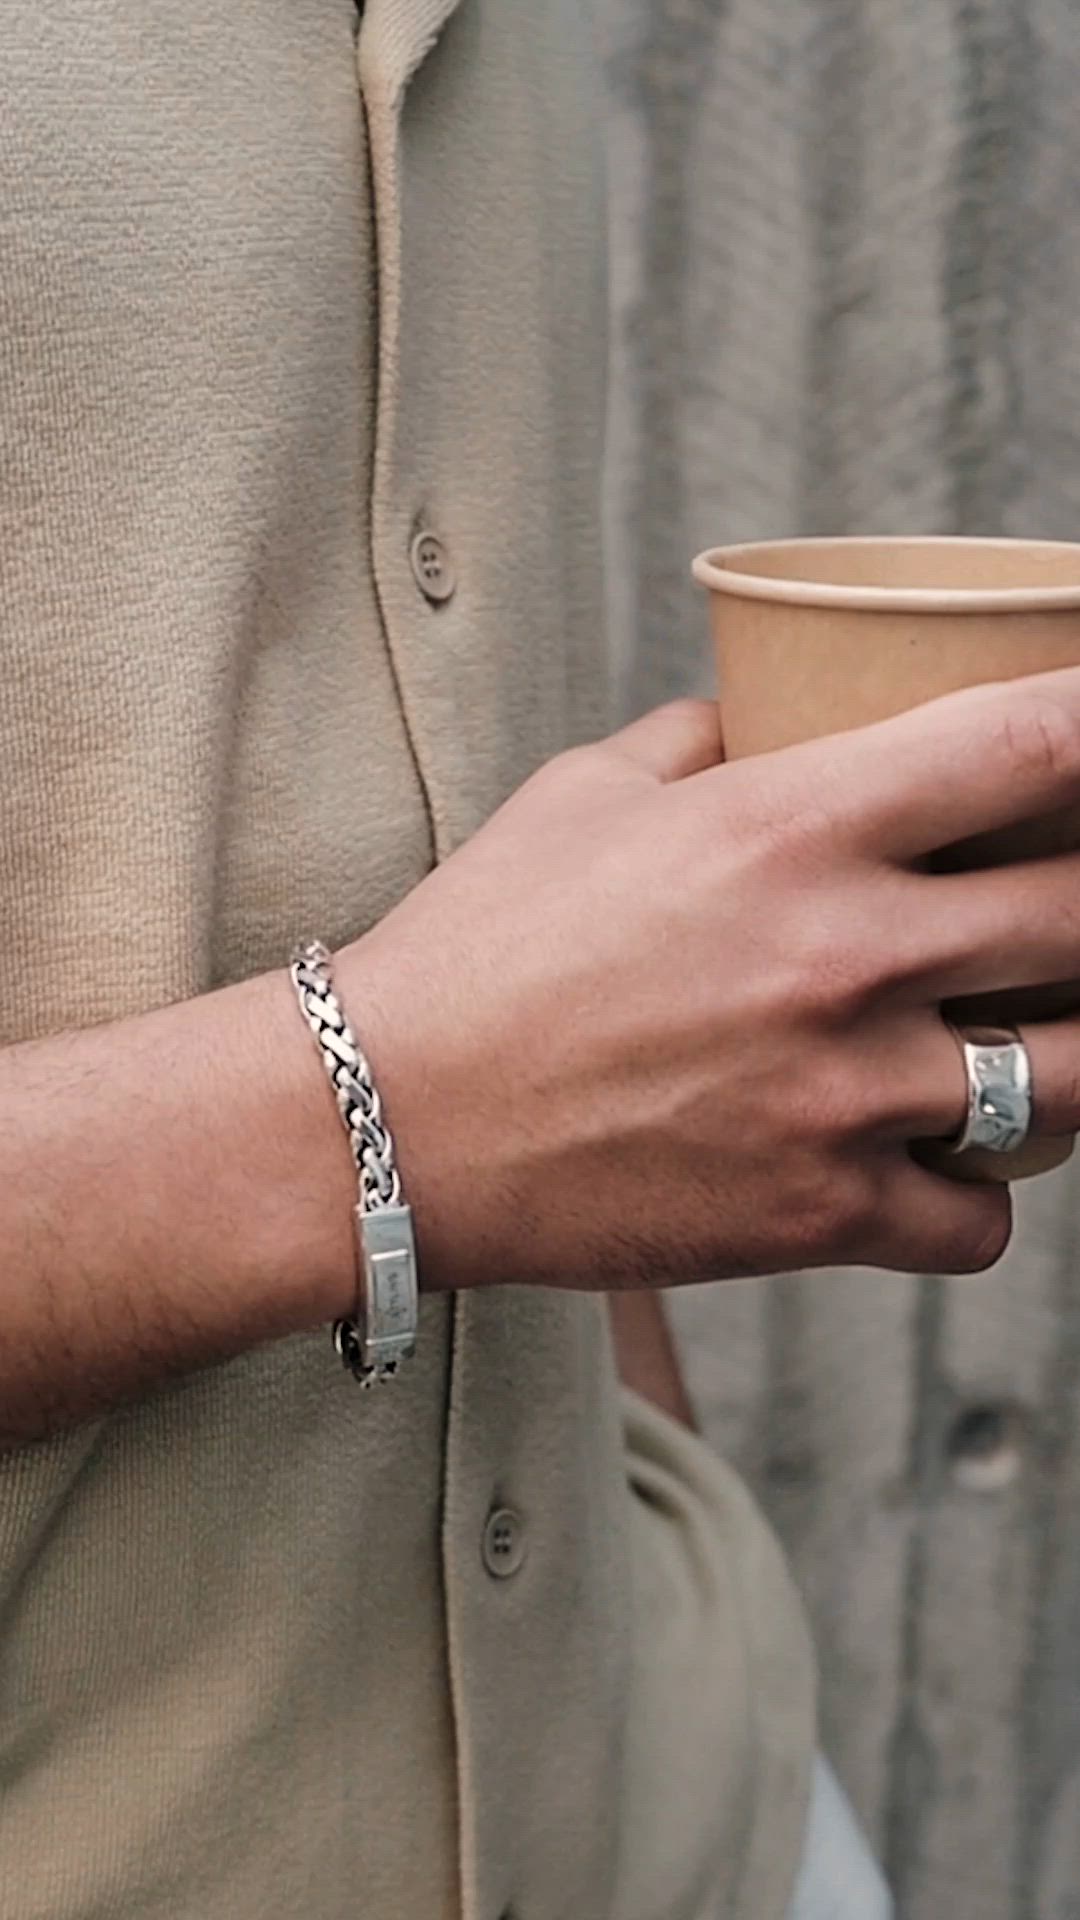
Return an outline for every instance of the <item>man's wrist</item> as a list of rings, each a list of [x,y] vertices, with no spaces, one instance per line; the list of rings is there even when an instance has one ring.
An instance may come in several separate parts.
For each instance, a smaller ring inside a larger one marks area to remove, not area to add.
[[[395,942],[393,927],[382,924],[335,954],[335,974],[342,998],[367,1056],[394,1144],[396,1161],[413,1216],[421,1292],[443,1291],[481,1284],[483,1274],[481,1222],[469,1216],[478,1212],[478,1180],[463,1181],[460,1144],[464,1137],[465,1114],[447,1106],[446,1085],[462,1090],[464,1075],[448,1068],[440,1052],[440,1022],[431,1016],[438,989],[406,942]],[[466,1243],[477,1256],[467,1271],[460,1250]]]

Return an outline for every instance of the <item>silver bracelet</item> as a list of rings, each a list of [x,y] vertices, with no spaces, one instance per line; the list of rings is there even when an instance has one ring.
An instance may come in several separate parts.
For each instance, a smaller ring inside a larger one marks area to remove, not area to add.
[[[411,1210],[404,1201],[392,1137],[383,1118],[379,1096],[368,1063],[346,1020],[332,986],[331,955],[322,943],[309,943],[296,948],[289,970],[303,1014],[316,1040],[335,1095],[359,1177],[360,1197],[354,1212],[358,1277],[356,1317],[334,1322],[333,1343],[343,1362],[360,1384],[367,1386],[392,1378],[415,1349],[418,1318],[418,1280]]]

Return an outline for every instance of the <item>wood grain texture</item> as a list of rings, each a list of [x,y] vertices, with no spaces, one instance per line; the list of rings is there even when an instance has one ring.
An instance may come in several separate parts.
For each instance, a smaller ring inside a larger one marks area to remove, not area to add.
[[[703,610],[686,576],[690,554],[713,542],[804,530],[1080,533],[1080,7],[1066,0],[603,0],[611,160],[614,358],[608,522],[614,646],[627,710],[710,681]],[[1080,1160],[1020,1194],[1015,1245],[994,1275],[960,1282],[842,1271],[684,1293],[675,1309],[692,1387],[711,1438],[747,1472],[786,1541],[813,1617],[823,1664],[823,1738],[887,1862],[904,1920],[1080,1920]]]

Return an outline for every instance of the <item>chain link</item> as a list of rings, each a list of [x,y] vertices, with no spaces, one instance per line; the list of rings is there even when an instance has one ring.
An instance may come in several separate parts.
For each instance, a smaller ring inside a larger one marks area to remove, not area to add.
[[[395,1160],[393,1137],[383,1117],[379,1095],[368,1062],[347,1021],[332,985],[330,951],[320,942],[311,942],[296,948],[289,969],[302,1012],[318,1045],[348,1138],[359,1179],[362,1211],[366,1215],[403,1207],[401,1182]],[[357,1320],[343,1319],[334,1322],[333,1341],[342,1362],[364,1386],[393,1377],[398,1361],[389,1358],[373,1364],[365,1359],[362,1329]]]
[[[347,1022],[331,983],[329,951],[320,943],[310,943],[296,950],[290,970],[305,1018],[318,1043],[347,1135],[360,1180],[362,1201],[368,1212],[401,1204],[401,1183],[395,1162],[393,1139],[383,1117],[380,1099],[365,1056]]]

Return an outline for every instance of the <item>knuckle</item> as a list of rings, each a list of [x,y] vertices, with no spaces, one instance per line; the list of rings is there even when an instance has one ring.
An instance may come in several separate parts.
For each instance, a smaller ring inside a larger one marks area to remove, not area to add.
[[[852,1016],[857,1014],[888,985],[888,968],[884,957],[863,929],[830,939],[818,960],[819,991],[824,993],[829,1007],[846,1025]]]
[[[853,1257],[867,1244],[877,1207],[877,1196],[873,1180],[853,1166],[819,1164],[814,1170],[803,1175],[794,1192],[788,1194],[785,1210],[792,1244],[789,1255],[793,1266],[812,1266]]]
[[[704,721],[714,724],[716,710],[713,703],[688,695],[683,695],[672,699],[663,705],[659,711],[661,717],[689,735],[700,730]]]
[[[790,771],[782,766],[785,755],[760,756],[729,764],[724,771],[725,825],[728,836],[753,849],[758,858],[790,863],[793,856],[816,855],[817,820],[807,803],[802,782],[791,780]]]
[[[1016,777],[1055,784],[1078,780],[1080,776],[1080,715],[1047,692],[1026,692],[1003,714],[1000,724],[1000,743],[1007,769]]]
[[[828,1024],[845,1027],[887,984],[887,961],[870,925],[849,915],[840,901],[837,913],[813,911],[813,894],[799,894],[796,901],[785,943],[793,1002],[808,1007]]]
[[[938,1252],[937,1265],[942,1272],[954,1274],[974,1274],[984,1272],[996,1265],[1008,1248],[1012,1235],[1012,1209],[1007,1191],[1003,1189],[980,1197],[980,1203],[967,1210],[966,1217],[944,1233]]]
[[[595,777],[598,751],[596,745],[578,745],[564,749],[540,771],[548,771],[561,781],[568,781]]]
[[[812,1178],[827,1179],[845,1174],[845,1157],[858,1146],[868,1127],[868,1076],[858,1050],[826,1034],[799,1046],[797,1073],[790,1071],[795,1054],[787,1053],[778,1071],[777,1101],[782,1101],[787,1133],[803,1143],[819,1171]]]
[[[868,904],[863,923],[863,966],[868,995],[892,1002],[907,999],[915,988],[920,986],[927,973],[931,940],[922,916],[909,911],[904,891]],[[938,935],[935,922],[932,935]]]
[[[879,1209],[879,1196],[876,1182],[865,1172],[853,1168],[838,1184],[834,1196],[830,1241],[835,1258],[852,1259],[865,1248],[873,1234]]]
[[[520,791],[548,802],[578,791],[582,786],[594,784],[597,774],[596,756],[598,748],[588,746],[578,746],[564,750],[535,771]]]
[[[843,1151],[853,1146],[866,1129],[868,1097],[856,1065],[845,1055],[837,1055],[830,1050],[827,1062],[817,1074],[812,1113],[807,1113],[805,1124],[812,1125],[829,1150]]]
[[[747,805],[739,801],[726,818],[723,853],[728,874],[736,852],[758,897],[769,902],[767,922],[772,960],[785,979],[792,1005],[842,1024],[884,992],[901,985],[915,966],[910,935],[890,937],[897,903],[883,886],[875,892],[865,869],[844,860],[834,839],[779,807],[758,808],[752,795]]]

